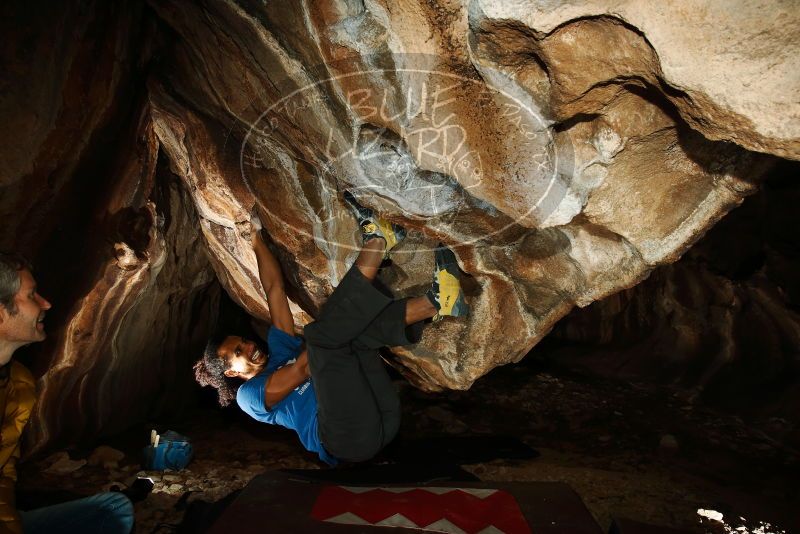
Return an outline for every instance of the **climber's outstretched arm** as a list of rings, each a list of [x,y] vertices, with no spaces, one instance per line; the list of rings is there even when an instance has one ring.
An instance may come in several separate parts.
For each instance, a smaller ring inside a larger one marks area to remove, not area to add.
[[[252,233],[252,243],[257,258],[260,280],[265,291],[269,310],[274,327],[294,336],[294,326],[285,289],[282,273],[280,265],[261,237],[259,228],[258,230],[255,224]]]

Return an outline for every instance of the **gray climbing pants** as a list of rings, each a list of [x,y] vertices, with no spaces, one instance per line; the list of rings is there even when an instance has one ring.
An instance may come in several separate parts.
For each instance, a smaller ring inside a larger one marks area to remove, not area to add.
[[[380,347],[406,345],[419,341],[423,326],[422,322],[406,327],[405,322],[406,299],[395,300],[379,291],[354,265],[349,271],[323,307],[318,319],[304,328],[310,369],[318,406],[318,427],[321,441],[326,450],[337,459],[349,462],[365,461],[373,457],[394,438],[399,428],[401,412],[397,392],[388,375],[378,351]]]

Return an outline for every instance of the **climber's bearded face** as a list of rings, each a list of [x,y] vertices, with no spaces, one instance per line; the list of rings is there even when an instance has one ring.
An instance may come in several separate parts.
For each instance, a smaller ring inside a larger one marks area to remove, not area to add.
[[[14,297],[13,307],[9,308],[0,305],[0,339],[20,346],[44,340],[46,336],[44,322],[46,311],[51,308],[51,304],[38,293],[36,282],[32,275],[27,269],[19,270],[20,286]]]
[[[254,342],[238,336],[227,336],[220,345],[217,351],[217,355],[227,361],[226,376],[247,379],[251,378],[260,372],[265,366],[267,362],[267,356]]]

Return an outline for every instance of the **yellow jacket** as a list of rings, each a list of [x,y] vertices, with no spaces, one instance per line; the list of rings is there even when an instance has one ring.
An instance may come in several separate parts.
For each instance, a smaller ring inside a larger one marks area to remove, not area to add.
[[[20,456],[20,437],[30,415],[36,397],[35,382],[30,372],[21,364],[12,360],[8,365],[7,376],[0,376],[0,415],[2,419],[0,426],[0,534],[11,533],[22,533],[22,527],[19,515],[16,510],[15,501],[16,463]]]

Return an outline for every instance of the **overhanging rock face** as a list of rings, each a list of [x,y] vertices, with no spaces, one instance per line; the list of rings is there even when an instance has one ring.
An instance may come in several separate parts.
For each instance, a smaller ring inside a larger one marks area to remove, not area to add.
[[[242,231],[254,205],[279,250],[301,307],[313,316],[353,260],[357,245],[356,225],[339,198],[342,190],[351,188],[362,201],[411,231],[384,280],[402,296],[422,292],[430,280],[433,248],[440,240],[455,249],[466,274],[472,316],[430,325],[418,347],[396,350],[397,364],[414,383],[426,389],[465,388],[495,366],[519,360],[575,305],[582,306],[641,281],[655,266],[674,261],[716,221],[754,191],[772,155],[800,159],[800,124],[798,120],[797,9],[748,1],[733,11],[720,2],[717,10],[687,2],[667,11],[645,2],[544,3],[540,2],[346,2],[242,4],[152,1],[152,8],[177,34],[161,72],[149,84],[155,130],[172,169],[190,189],[216,271],[228,291],[254,315],[266,316],[253,258]]]
[[[351,189],[363,202],[410,229],[383,281],[401,295],[421,294],[430,283],[434,248],[441,240],[457,251],[473,315],[429,325],[419,346],[395,350],[395,363],[414,384],[426,389],[465,388],[494,367],[521,359],[568,311],[637,284],[657,266],[675,261],[711,226],[755,190],[775,156],[800,160],[798,10],[777,2],[673,2],[666,10],[647,2],[408,1],[272,2],[121,0],[117,2],[2,4],[3,24],[0,154],[0,247],[17,249],[37,261],[36,279],[54,305],[47,318],[48,340],[29,349],[41,393],[28,431],[33,450],[120,430],[146,418],[175,412],[191,401],[191,369],[215,320],[220,283],[250,314],[266,319],[268,313],[247,236],[250,210],[257,209],[287,275],[297,324],[310,321],[351,264],[359,245],[355,221],[341,202],[341,190]]]

